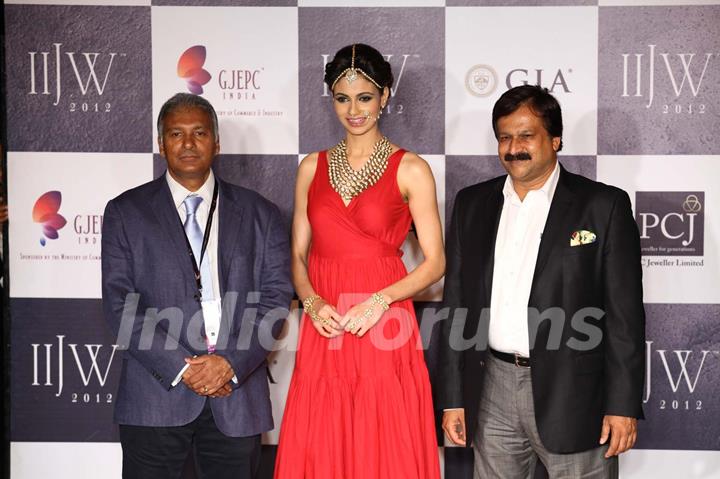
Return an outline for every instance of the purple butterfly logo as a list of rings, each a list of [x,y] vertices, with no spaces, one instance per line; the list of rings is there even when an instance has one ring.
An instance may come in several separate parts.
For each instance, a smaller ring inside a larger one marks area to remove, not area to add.
[[[35,223],[39,223],[42,228],[43,236],[40,240],[40,245],[45,246],[47,239],[56,239],[59,237],[58,230],[62,229],[67,223],[66,219],[58,213],[62,199],[62,194],[58,191],[49,191],[38,198],[33,208],[32,216]]]
[[[200,96],[204,91],[202,87],[210,81],[211,75],[203,68],[206,58],[206,48],[200,44],[189,48],[179,57],[177,68],[177,73],[179,77],[186,80],[188,90],[192,93]]]

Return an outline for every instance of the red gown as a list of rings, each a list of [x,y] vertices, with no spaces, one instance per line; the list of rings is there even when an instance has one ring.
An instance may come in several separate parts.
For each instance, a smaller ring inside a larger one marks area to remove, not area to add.
[[[307,316],[303,315],[295,368],[289,390],[281,431],[275,471],[275,479],[435,479],[440,477],[430,385],[412,300],[394,302],[377,324],[361,338],[347,333],[330,340],[319,335]],[[401,246],[411,226],[411,214],[397,186],[397,170],[404,151],[400,150],[389,157],[386,171],[377,183],[353,198],[347,207],[330,185],[326,152],[320,152],[315,175],[308,192],[307,212],[312,231],[312,241],[308,261],[309,278],[316,292],[344,314],[350,307],[408,274],[401,259]]]

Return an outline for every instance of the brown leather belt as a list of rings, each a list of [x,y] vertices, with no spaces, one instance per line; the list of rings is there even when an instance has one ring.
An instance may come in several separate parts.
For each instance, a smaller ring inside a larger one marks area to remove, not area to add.
[[[518,367],[530,368],[530,358],[521,356],[517,354],[514,354],[502,352],[490,348],[490,352],[498,359],[505,362],[512,364]]]

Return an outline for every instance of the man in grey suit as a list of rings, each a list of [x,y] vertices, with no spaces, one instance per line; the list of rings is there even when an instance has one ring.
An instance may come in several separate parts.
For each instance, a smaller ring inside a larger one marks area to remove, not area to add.
[[[210,168],[220,148],[216,113],[210,103],[196,95],[177,94],[164,104],[157,119],[159,151],[167,162],[167,173],[153,181],[130,190],[108,202],[104,216],[102,242],[103,307],[106,319],[125,353],[115,411],[123,452],[123,478],[179,478],[188,453],[193,450],[199,477],[232,478],[254,477],[260,461],[260,434],[273,426],[265,360],[285,317],[292,295],[289,271],[288,236],[276,206],[254,192],[225,182],[215,176]]]

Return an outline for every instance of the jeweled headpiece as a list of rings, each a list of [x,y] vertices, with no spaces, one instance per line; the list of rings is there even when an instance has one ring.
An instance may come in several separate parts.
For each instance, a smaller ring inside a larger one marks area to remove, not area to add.
[[[355,67],[355,44],[353,44],[352,49],[351,66],[340,73],[336,79],[333,82],[331,86],[331,91],[340,79],[344,77],[347,80],[348,84],[352,84],[358,77],[358,75],[362,75],[364,77],[382,91],[384,89],[376,81],[361,69]]]

